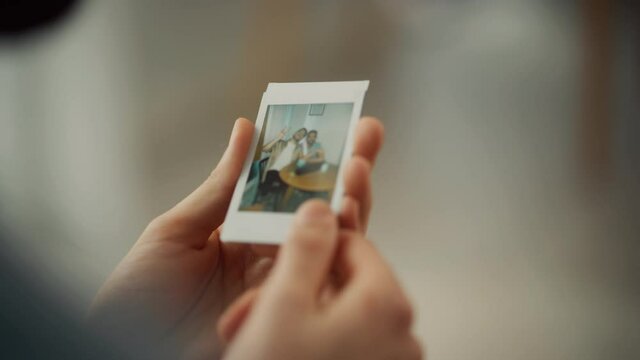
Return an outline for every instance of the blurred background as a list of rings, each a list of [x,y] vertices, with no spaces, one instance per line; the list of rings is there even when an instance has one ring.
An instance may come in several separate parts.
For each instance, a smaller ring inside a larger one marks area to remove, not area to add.
[[[430,359],[640,359],[640,11],[636,1],[466,0],[336,0],[144,1],[79,1],[60,22],[19,37],[3,38],[0,47],[0,217],[13,235],[12,250],[40,285],[52,288],[70,305],[86,308],[101,283],[126,253],[150,219],[172,206],[205,179],[221,155],[234,120],[241,115],[253,120],[267,82],[350,80],[371,80],[363,112],[380,117],[386,126],[386,142],[374,174],[375,204],[369,234],[398,273],[417,309],[416,328]]]

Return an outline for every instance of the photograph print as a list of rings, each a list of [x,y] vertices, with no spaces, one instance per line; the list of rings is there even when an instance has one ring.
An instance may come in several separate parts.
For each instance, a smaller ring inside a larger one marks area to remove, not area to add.
[[[330,202],[336,187],[338,171],[347,136],[353,109],[353,103],[328,103],[319,104],[268,105],[266,114],[239,207],[241,211],[293,213],[304,201],[314,198],[321,198]]]

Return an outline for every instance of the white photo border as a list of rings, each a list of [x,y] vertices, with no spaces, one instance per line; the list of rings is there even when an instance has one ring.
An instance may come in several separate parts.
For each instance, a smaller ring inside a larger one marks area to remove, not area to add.
[[[221,238],[224,242],[263,243],[264,244],[279,244],[284,241],[293,218],[294,213],[282,213],[239,210],[253,158],[265,120],[267,110],[270,105],[277,105],[349,103],[353,104],[352,112],[337,174],[336,187],[331,200],[331,209],[337,214],[339,213],[344,191],[343,173],[345,167],[352,155],[355,129],[361,114],[364,97],[370,81],[325,82],[297,83],[270,83],[263,95],[255,123],[255,129],[252,142],[240,176],[236,185],[222,229]]]

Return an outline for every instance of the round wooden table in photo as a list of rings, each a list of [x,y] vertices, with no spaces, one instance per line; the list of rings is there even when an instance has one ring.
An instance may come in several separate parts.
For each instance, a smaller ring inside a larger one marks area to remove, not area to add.
[[[325,171],[318,170],[300,175],[295,175],[295,162],[281,169],[279,174],[282,181],[288,185],[288,188],[282,201],[283,208],[290,200],[294,190],[298,190],[306,192],[327,192],[330,200],[336,183],[338,167],[335,165],[327,163],[328,167]]]

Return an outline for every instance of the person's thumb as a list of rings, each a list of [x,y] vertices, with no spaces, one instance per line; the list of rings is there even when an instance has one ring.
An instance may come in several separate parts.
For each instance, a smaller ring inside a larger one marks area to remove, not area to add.
[[[235,123],[228,146],[221,160],[208,178],[194,191],[163,216],[180,220],[179,223],[184,224],[209,234],[222,223],[234,189],[252,140],[253,124],[246,119],[240,118]]]
[[[311,200],[304,203],[297,212],[289,232],[287,240],[279,254],[274,267],[269,290],[277,292],[281,295],[287,296],[291,295],[296,296],[311,303],[315,301],[322,287],[328,276],[337,246],[338,238],[338,226],[337,219],[326,202],[319,200]]]

